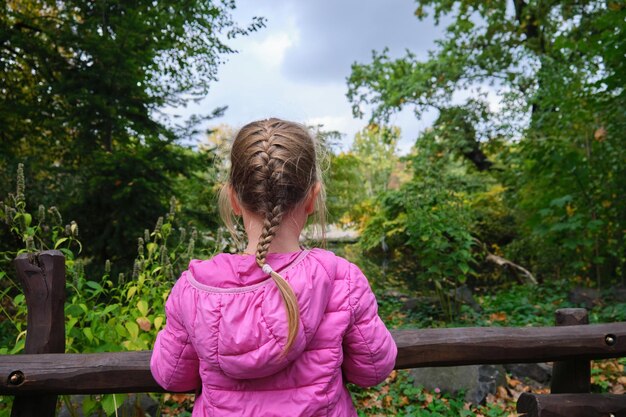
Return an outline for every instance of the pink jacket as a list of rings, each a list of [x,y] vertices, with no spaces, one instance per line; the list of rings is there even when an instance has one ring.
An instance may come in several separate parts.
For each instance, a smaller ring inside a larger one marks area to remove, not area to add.
[[[394,367],[397,349],[392,337],[377,314],[377,304],[366,278],[356,266],[328,251],[313,249],[289,254],[269,254],[267,262],[289,282],[297,296],[301,319],[296,341],[287,355],[283,354],[287,336],[287,319],[281,295],[273,281],[257,266],[253,255],[220,254],[207,261],[193,260],[173,288],[166,305],[166,327],[158,334],[151,360],[151,371],[156,381],[168,391],[197,391],[193,416],[292,416],[357,416],[345,383],[351,382],[361,386],[373,386],[383,381]]]

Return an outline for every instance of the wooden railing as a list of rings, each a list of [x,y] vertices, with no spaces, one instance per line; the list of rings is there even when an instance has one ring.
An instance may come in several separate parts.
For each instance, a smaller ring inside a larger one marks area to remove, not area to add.
[[[398,347],[397,369],[455,365],[554,362],[552,385],[552,394],[542,395],[525,393],[518,399],[517,411],[528,417],[551,416],[576,417],[607,416],[626,416],[626,395],[590,394],[590,360],[626,356],[626,322],[588,325],[586,311],[582,309],[563,309],[557,311],[557,326],[512,328],[502,327],[487,328],[483,327],[409,330],[396,330],[392,332]],[[39,254],[19,256],[15,262],[18,275],[23,286],[28,308],[28,330],[25,353],[20,355],[0,355],[0,395],[16,396],[11,417],[54,417],[57,394],[127,393],[136,392],[164,392],[154,380],[149,369],[150,351],[85,354],[64,354],[63,289],[65,285],[64,261],[61,252],[47,251]]]

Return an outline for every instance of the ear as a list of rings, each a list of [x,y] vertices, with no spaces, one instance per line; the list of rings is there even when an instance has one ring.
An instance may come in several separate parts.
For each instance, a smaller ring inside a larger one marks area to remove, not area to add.
[[[321,190],[321,184],[318,180],[310,189],[305,201],[305,210],[307,215],[311,215],[315,210],[315,203],[319,194]]]
[[[232,186],[233,185],[228,185],[228,195],[231,206],[234,214],[238,216],[240,216],[242,213],[241,205],[237,196]]]

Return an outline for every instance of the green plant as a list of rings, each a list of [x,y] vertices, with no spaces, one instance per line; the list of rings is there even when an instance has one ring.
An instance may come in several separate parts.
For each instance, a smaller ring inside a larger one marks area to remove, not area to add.
[[[3,342],[0,354],[20,353],[24,347],[26,316],[26,305],[9,263],[19,253],[55,249],[61,250],[65,256],[67,295],[65,307],[66,325],[66,351],[80,353],[125,350],[146,350],[151,348],[157,333],[164,324],[164,304],[175,279],[198,251],[197,246],[209,255],[225,247],[229,242],[211,233],[200,234],[193,228],[176,227],[176,214],[179,209],[176,199],[171,200],[169,214],[158,219],[152,231],[148,230],[138,239],[137,252],[133,270],[120,274],[116,277],[111,276],[112,265],[107,260],[102,277],[95,279],[86,277],[84,266],[86,260],[80,257],[82,246],[78,240],[79,228],[75,221],[63,227],[60,213],[54,208],[39,207],[37,217],[28,211],[24,193],[23,165],[18,168],[17,191],[0,204],[0,217],[13,237],[21,244],[21,248],[12,252],[3,252],[0,267],[0,309],[4,316],[0,323],[0,336]],[[122,403],[125,396],[102,395],[92,397],[83,403],[83,411],[101,411],[110,416]],[[75,409],[66,396],[64,400],[73,413]],[[9,411],[0,404],[0,416]]]
[[[444,153],[437,135],[433,132],[422,135],[412,154],[406,159],[413,171],[413,177],[398,189],[379,194],[377,211],[366,224],[361,237],[361,245],[366,251],[396,254],[404,259],[413,258],[415,268],[409,281],[429,284],[436,292],[449,319],[455,317],[457,305],[449,294],[462,284],[475,272],[478,256],[473,247],[475,242],[471,232],[474,219],[468,195],[485,186],[476,182],[475,176],[463,166],[455,162],[453,157]]]

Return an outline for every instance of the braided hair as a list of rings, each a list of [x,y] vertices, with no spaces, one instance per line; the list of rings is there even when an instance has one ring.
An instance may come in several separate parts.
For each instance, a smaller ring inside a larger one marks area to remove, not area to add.
[[[305,128],[295,123],[273,118],[250,123],[242,128],[237,135],[232,145],[229,184],[244,208],[262,217],[263,224],[255,254],[256,263],[271,275],[283,298],[287,313],[289,331],[285,348],[285,353],[289,351],[295,340],[299,325],[299,309],[294,291],[282,276],[267,266],[266,261],[270,246],[280,227],[285,214],[302,202],[310,190],[319,180],[316,157],[316,148],[314,140]],[[232,233],[232,219],[222,211],[222,216]],[[222,192],[221,202],[223,207],[225,200]]]

